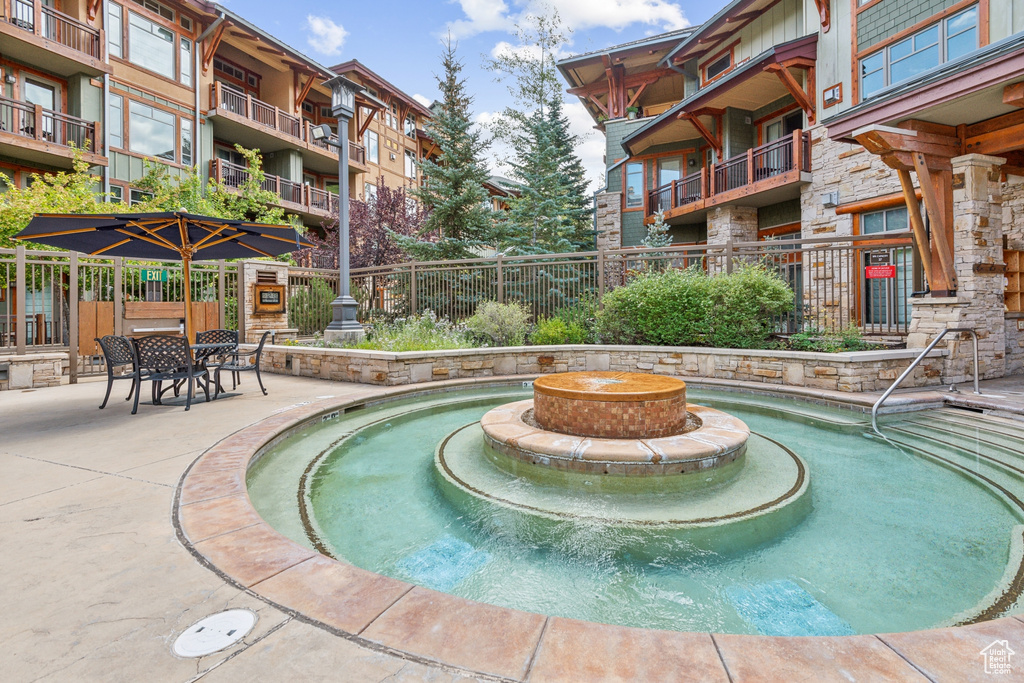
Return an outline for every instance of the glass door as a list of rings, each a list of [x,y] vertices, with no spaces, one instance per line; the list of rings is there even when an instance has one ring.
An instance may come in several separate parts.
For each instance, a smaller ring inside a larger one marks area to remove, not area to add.
[[[60,110],[60,94],[59,89],[56,85],[34,79],[26,78],[23,84],[23,100],[28,104],[40,106],[43,110],[41,121],[34,121],[34,113],[26,115],[31,120],[26,122],[22,129],[27,134],[35,135],[35,129],[37,125],[41,128],[41,136],[49,141],[54,141],[54,119],[52,113]]]

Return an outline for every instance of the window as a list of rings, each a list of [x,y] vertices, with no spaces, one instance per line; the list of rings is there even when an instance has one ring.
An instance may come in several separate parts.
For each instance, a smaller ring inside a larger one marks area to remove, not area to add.
[[[705,81],[710,81],[725,73],[731,66],[732,56],[730,52],[717,60],[705,66]]]
[[[118,4],[111,2],[108,7],[108,12],[107,21],[108,25],[106,29],[108,41],[108,54],[112,57],[123,58],[123,50],[122,39],[123,41],[122,7]]]
[[[179,22],[181,27],[186,31],[191,33],[193,29],[193,24],[191,19],[185,16],[181,16]]]
[[[922,29],[898,42],[884,48],[862,60],[860,64],[861,92],[864,97],[868,97],[888,86],[905,81],[941,64],[957,58],[978,48],[978,7],[974,6]]]
[[[405,173],[408,178],[412,179],[416,178],[416,153],[408,150],[405,153]]]
[[[129,33],[128,58],[131,63],[171,79],[175,78],[175,33],[133,12],[129,12]]]
[[[364,185],[364,197],[366,202],[370,202],[372,200],[376,200],[377,194],[377,186],[367,182]]]
[[[842,102],[842,84],[840,83],[824,90],[823,91],[823,107],[830,107]]]
[[[152,193],[132,188],[129,193],[130,201],[130,205],[133,205],[147,201],[153,197]]]
[[[411,138],[415,138],[416,134],[416,124],[415,117],[411,114],[406,117],[404,131],[405,135]]]
[[[632,162],[626,164],[625,177],[625,202],[626,208],[634,208],[643,206],[643,162]]]
[[[373,163],[379,163],[379,138],[377,133],[373,131],[367,131],[364,137],[364,141],[366,148],[368,160]]]
[[[180,37],[180,82],[187,87],[191,87],[193,74],[192,41],[184,37]]]
[[[123,137],[124,127],[123,97],[119,95],[111,93],[109,99],[109,110],[107,123],[109,134],[109,141],[111,148],[124,149],[124,141]]]
[[[904,326],[909,319],[911,306],[909,297],[915,289],[914,284],[916,266],[912,247],[887,248],[883,245],[864,250],[862,258],[861,285],[863,300],[862,324],[873,331],[885,332],[897,326]],[[908,211],[905,206],[860,215],[860,232],[865,235],[909,230]],[[893,268],[887,277],[867,277],[869,270],[873,266],[884,266]]]
[[[108,200],[111,203],[123,203],[123,187],[115,185],[110,185],[110,192]]]
[[[657,185],[660,187],[682,178],[683,176],[683,157],[668,157],[666,158],[661,158],[657,160]]]
[[[887,210],[863,214],[861,216],[861,234],[867,235],[885,232],[909,230],[908,213],[906,206]]]
[[[182,165],[189,166],[193,166],[193,122],[189,119],[182,118],[180,122],[181,128],[181,140],[180,157]]]
[[[320,118],[334,118],[333,112],[331,106],[320,106]]]
[[[175,161],[175,115],[138,102],[129,101],[129,149],[133,152],[164,159]]]
[[[418,206],[416,200],[412,198],[407,197],[405,201],[406,207],[406,214],[409,216],[415,216],[418,211]]]
[[[132,0],[138,5],[144,7],[144,8],[161,16],[168,21],[174,21],[174,12],[170,9],[160,3],[153,0]]]

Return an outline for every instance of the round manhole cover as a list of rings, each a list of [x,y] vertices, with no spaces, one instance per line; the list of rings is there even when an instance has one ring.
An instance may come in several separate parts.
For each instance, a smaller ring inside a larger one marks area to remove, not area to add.
[[[251,631],[258,617],[254,612],[244,609],[234,609],[208,616],[200,620],[181,633],[174,643],[173,650],[176,655],[183,657],[201,657],[224,649],[240,641]]]

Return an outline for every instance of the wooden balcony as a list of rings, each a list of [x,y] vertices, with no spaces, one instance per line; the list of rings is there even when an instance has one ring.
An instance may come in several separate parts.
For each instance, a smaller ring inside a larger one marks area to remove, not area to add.
[[[43,64],[48,71],[65,76],[84,72],[93,76],[111,72],[110,66],[105,63],[105,37],[103,31],[92,27],[54,9],[43,5],[42,0],[0,0],[0,34],[2,38],[4,56],[29,64]]]
[[[0,96],[0,143],[11,148],[3,153],[18,159],[69,168],[73,159],[73,147],[82,150],[84,160],[91,165],[107,166],[107,158],[97,151],[101,146],[96,142],[101,133],[101,124],[47,109],[40,106]]]
[[[325,172],[337,170],[337,148],[327,142],[327,140],[336,143],[338,139],[337,134],[333,134],[326,140],[316,140],[310,131],[313,126],[309,121],[304,121],[304,136],[311,149],[319,150],[333,159],[334,167]],[[365,147],[349,139],[349,157],[348,161],[349,171],[359,173],[367,172]],[[322,170],[311,165],[312,170]]]
[[[337,211],[338,195],[279,177],[271,174],[265,174],[261,188],[274,193],[280,198],[275,204],[291,212],[299,214],[304,220],[317,221],[332,217]],[[222,183],[228,188],[239,189],[249,177],[248,169],[244,166],[215,158],[211,163],[211,177]]]
[[[763,206],[799,196],[799,186],[810,181],[810,133],[805,131],[795,131],[792,135],[749,150],[744,154],[733,157],[718,165],[713,164],[683,178],[649,191],[645,209],[648,221],[652,220],[652,215],[662,210],[667,220],[728,204]]]

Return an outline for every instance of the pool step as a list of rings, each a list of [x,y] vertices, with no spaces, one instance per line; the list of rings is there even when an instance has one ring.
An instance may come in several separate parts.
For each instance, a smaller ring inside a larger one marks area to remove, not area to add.
[[[831,636],[854,635],[854,631],[848,623],[821,603],[805,590],[791,580],[777,580],[761,584],[728,586],[725,591],[727,596],[742,619],[755,628],[760,634],[768,636]]]
[[[832,409],[808,402],[796,401],[788,401],[782,405],[756,398],[747,399],[739,395],[727,394],[719,394],[706,401],[699,390],[688,394],[688,401],[703,405],[707,405],[728,412],[729,408],[733,407],[761,414],[777,415],[803,423],[813,425],[822,425],[846,432],[859,432],[869,425],[869,421],[863,414],[852,411]]]

